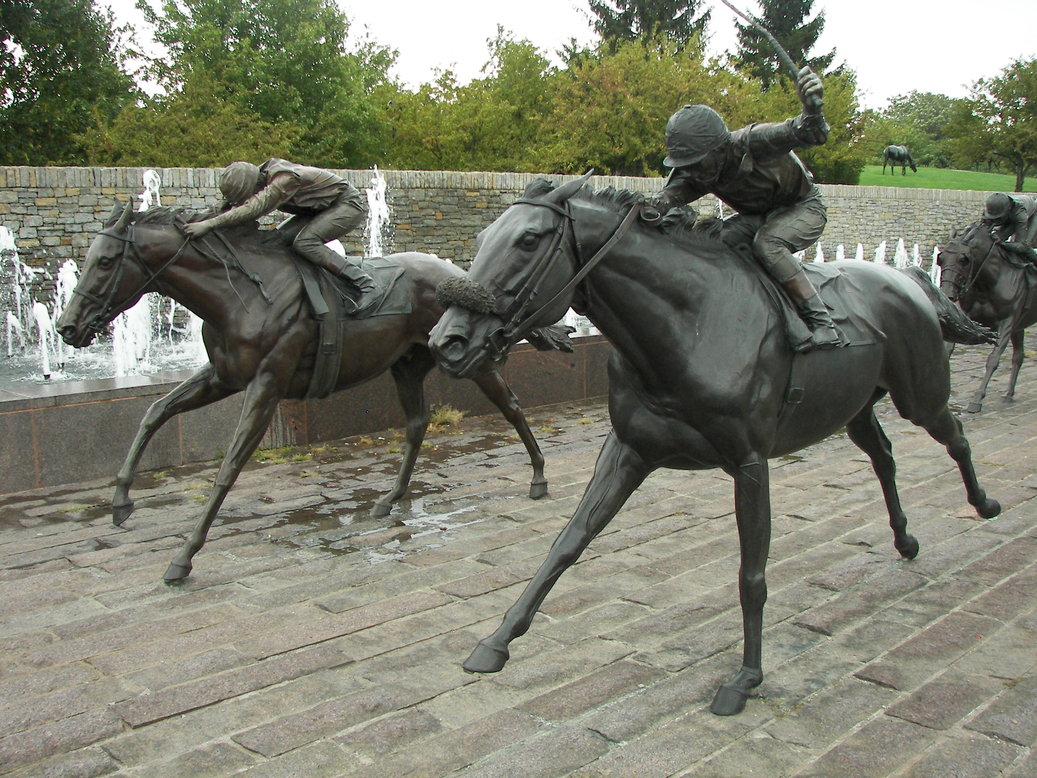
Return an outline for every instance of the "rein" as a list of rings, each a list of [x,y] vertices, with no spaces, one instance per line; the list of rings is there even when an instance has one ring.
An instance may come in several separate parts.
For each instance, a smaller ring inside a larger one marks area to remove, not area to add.
[[[127,228],[125,236],[105,229],[97,234],[118,240],[124,245],[115,273],[105,297],[81,290],[77,286],[72,292],[101,307],[100,311],[87,326],[88,330],[97,333],[108,324],[126,307],[126,303],[138,297],[157,281],[158,277],[184,254],[190,239],[186,238],[175,253],[156,271],[152,271],[141,259],[135,245],[133,237],[134,226],[132,222]],[[134,261],[146,277],[141,285],[117,304],[113,301],[123,274],[127,258]]]
[[[994,249],[997,244],[992,240],[990,246],[982,259],[977,263],[972,263],[964,283],[960,284],[956,284],[958,299],[963,298],[971,289],[978,279],[983,268],[992,255]],[[971,245],[963,240],[962,244],[970,250],[969,254],[971,258]]]
[[[517,294],[514,305],[503,314],[509,318],[500,332],[501,344],[493,343],[493,348],[502,355],[503,350],[516,334],[525,331],[542,313],[560,300],[571,294],[626,233],[637,218],[640,208],[639,204],[633,205],[612,235],[587,262],[580,263],[580,244],[575,235],[575,221],[567,200],[564,206],[541,200],[519,199],[514,203],[549,208],[564,217],[556,231],[554,243],[538,262],[526,286],[533,285],[532,293],[523,303]],[[548,267],[556,255],[561,251],[566,225],[572,230],[575,247],[574,257],[579,268],[570,280],[545,303],[539,306],[533,313],[524,314],[529,302],[536,295],[537,287],[542,279],[542,271]]]

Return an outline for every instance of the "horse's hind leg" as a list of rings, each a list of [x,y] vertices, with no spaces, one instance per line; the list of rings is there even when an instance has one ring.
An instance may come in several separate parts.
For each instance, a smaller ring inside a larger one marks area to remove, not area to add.
[[[1012,353],[1011,364],[1011,370],[1008,387],[1004,395],[1005,399],[1014,399],[1016,384],[1025,355],[1024,342],[1025,330],[1016,330],[1011,336]]]
[[[544,472],[544,458],[525,416],[514,394],[501,375],[497,367],[491,363],[487,363],[472,379],[479,387],[487,398],[491,400],[515,429],[527,451],[533,471],[529,495],[531,499],[539,499],[547,494],[548,484]]]
[[[128,494],[144,451],[154,434],[171,418],[181,413],[203,407],[226,397],[233,392],[215,386],[212,365],[206,365],[163,397],[151,405],[141,421],[136,436],[116,477],[113,501],[113,521],[116,526],[121,526],[133,512],[134,504]]]
[[[922,425],[933,438],[945,446],[949,454],[958,465],[966,490],[969,503],[975,507],[979,515],[984,518],[992,518],[1001,512],[1001,506],[996,500],[989,498],[979,484],[972,461],[970,445],[964,435],[960,422],[945,405],[942,410],[933,416],[932,420]]]
[[[388,515],[394,503],[403,496],[409,485],[415,463],[427,429],[429,415],[425,399],[423,381],[434,364],[431,356],[426,349],[414,348],[392,366],[391,370],[396,386],[398,396],[406,418],[406,442],[400,467],[392,490],[375,502],[371,512],[374,517],[382,517]]]
[[[874,413],[873,405],[885,392],[877,392],[870,403],[848,422],[846,429],[851,441],[868,455],[881,486],[889,517],[889,522],[894,534],[894,545],[903,558],[913,559],[917,556],[919,545],[916,539],[906,531],[907,519],[901,505],[895,481],[896,465],[893,457],[891,444],[885,435]]]

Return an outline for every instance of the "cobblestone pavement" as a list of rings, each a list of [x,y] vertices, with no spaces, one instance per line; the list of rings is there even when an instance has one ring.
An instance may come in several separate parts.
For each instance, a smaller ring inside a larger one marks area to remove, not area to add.
[[[365,513],[390,482],[400,441],[393,432],[274,455],[279,461],[252,462],[235,487],[186,584],[168,588],[160,577],[194,521],[215,469],[208,465],[142,475],[135,491],[137,511],[121,530],[109,518],[110,485],[100,481],[0,497],[0,772],[28,776],[487,776],[1037,776],[1037,498],[1037,389],[1030,366],[1015,403],[999,398],[1005,369],[982,413],[964,418],[982,483],[1005,508],[995,521],[980,520],[968,505],[952,460],[924,432],[901,421],[887,401],[880,412],[898,462],[901,494],[922,553],[909,563],[895,554],[877,482],[864,455],[842,435],[772,464],[774,523],[764,644],[765,680],[743,714],[723,719],[707,712],[714,691],[740,664],[741,632],[736,579],[738,555],[730,479],[720,473],[660,471],[652,476],[552,593],[503,673],[469,676],[459,666],[477,640],[492,631],[542,559],[582,493],[608,425],[604,404],[553,406],[530,413],[546,455],[551,495],[535,503],[526,497],[529,472],[520,444],[497,418],[469,419],[433,436],[416,473],[412,496],[382,520]],[[983,352],[969,348],[954,355],[956,403],[963,406],[982,366]]]

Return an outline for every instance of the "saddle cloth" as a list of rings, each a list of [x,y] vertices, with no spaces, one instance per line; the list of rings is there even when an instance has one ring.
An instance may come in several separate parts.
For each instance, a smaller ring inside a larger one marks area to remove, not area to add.
[[[406,283],[400,282],[405,270],[395,261],[384,257],[366,259],[351,257],[346,260],[355,263],[371,276],[377,288],[355,301],[355,290],[342,279],[300,258],[293,258],[310,306],[319,323],[319,345],[307,397],[322,398],[334,391],[341,364],[342,344],[350,321],[386,315],[406,315],[412,311],[411,295]]]

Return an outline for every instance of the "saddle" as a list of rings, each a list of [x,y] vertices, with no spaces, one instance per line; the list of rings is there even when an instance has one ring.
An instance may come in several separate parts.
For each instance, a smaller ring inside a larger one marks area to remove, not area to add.
[[[868,319],[865,293],[840,271],[824,263],[803,263],[804,270],[829,311],[834,323],[841,331],[848,347],[874,344],[884,342],[887,336]],[[772,278],[753,255],[751,244],[742,231],[722,231],[721,238],[758,279],[783,321],[789,346],[796,352],[809,351],[812,343],[811,331],[800,315],[796,305],[779,283]]]
[[[348,256],[347,261],[355,263],[371,276],[377,288],[356,300],[356,291],[341,278],[291,253],[294,264],[301,278],[304,291],[313,314],[319,323],[319,343],[312,376],[306,397],[323,398],[334,390],[341,364],[342,341],[349,321],[387,315],[406,315],[412,311],[411,294],[401,280],[405,270],[395,261],[384,257],[366,259]]]

